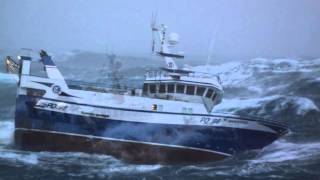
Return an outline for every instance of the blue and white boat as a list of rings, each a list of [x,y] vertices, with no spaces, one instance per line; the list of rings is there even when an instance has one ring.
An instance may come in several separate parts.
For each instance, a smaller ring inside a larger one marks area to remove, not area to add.
[[[160,39],[158,43],[154,41],[153,51],[165,60],[166,66],[154,71],[147,72],[143,87],[139,89],[122,90],[69,83],[63,76],[50,57],[45,51],[41,51],[39,60],[26,56],[18,56],[18,63],[8,57],[5,61],[9,69],[17,69],[19,78],[16,102],[15,123],[15,143],[18,148],[35,151],[82,152],[107,154],[132,163],[154,164],[179,163],[197,163],[221,160],[239,152],[260,149],[270,144],[289,131],[287,127],[279,122],[261,119],[242,117],[235,115],[224,115],[212,113],[213,107],[221,102],[223,95],[223,89],[219,77],[215,75],[200,73],[178,67],[173,59],[184,58],[182,54],[172,53],[170,48],[178,42],[178,37],[175,33],[167,37],[166,26],[157,27],[153,25],[152,30]],[[44,66],[45,77],[34,76],[30,71],[32,64],[42,62]],[[159,44],[159,50],[155,49],[155,44]]]

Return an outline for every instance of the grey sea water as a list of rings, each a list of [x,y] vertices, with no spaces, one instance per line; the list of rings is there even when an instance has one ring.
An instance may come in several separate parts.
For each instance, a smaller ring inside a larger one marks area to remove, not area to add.
[[[320,60],[267,59],[255,59],[250,61],[232,62],[227,62],[207,67],[200,64],[191,64],[190,68],[200,71],[208,71],[212,73],[217,73],[221,76],[225,92],[225,98],[221,104],[215,108],[215,112],[241,114],[253,116],[258,116],[281,121],[287,123],[291,130],[289,134],[260,151],[246,152],[220,162],[214,162],[200,165],[194,164],[180,166],[162,165],[135,165],[126,163],[105,155],[75,153],[27,152],[15,148],[13,142],[15,97],[16,91],[16,76],[5,74],[2,66],[0,77],[0,179],[143,179],[258,179],[306,179],[316,180],[320,179]],[[73,55],[57,63],[65,76],[70,79],[83,80],[102,83],[108,83],[108,75],[101,72],[110,70],[110,64],[102,64],[83,62],[78,61],[77,66],[74,65],[78,55]],[[130,86],[139,86],[143,78],[143,70],[149,67],[152,61],[145,59],[140,61],[136,59],[130,63],[123,65],[118,69],[122,76],[120,81],[127,84],[131,82]],[[143,62],[147,60],[149,64]]]

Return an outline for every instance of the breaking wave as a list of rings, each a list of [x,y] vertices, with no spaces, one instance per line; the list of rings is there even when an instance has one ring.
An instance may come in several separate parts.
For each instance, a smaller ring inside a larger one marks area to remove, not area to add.
[[[13,143],[13,138],[14,124],[13,120],[1,120],[0,123],[0,145],[7,145],[11,143],[12,141]]]
[[[10,74],[2,73],[0,71],[0,81],[2,84],[7,83],[12,83],[10,84],[18,82],[18,76],[14,74]]]

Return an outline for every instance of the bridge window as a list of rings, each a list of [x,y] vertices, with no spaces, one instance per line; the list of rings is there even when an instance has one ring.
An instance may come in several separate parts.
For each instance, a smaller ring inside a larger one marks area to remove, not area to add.
[[[168,84],[167,89],[168,87],[168,93],[174,93],[174,89],[175,85],[173,84]]]
[[[143,92],[148,92],[148,84],[144,84],[143,87]]]
[[[212,89],[208,89],[206,96],[207,98],[211,98],[212,94],[213,94],[213,90]]]
[[[186,94],[190,95],[194,95],[195,90],[195,86],[187,86]]]
[[[205,92],[205,88],[203,87],[197,87],[197,92],[195,93],[199,96],[203,96],[204,92]]]
[[[159,91],[159,93],[165,93],[166,91],[165,84],[160,84]]]
[[[177,86],[177,93],[184,93],[185,85],[179,84]]]
[[[150,84],[149,89],[151,94],[152,93],[156,93],[156,85],[154,84]]]
[[[214,93],[213,97],[212,98],[213,102],[214,101],[217,95],[217,93]]]

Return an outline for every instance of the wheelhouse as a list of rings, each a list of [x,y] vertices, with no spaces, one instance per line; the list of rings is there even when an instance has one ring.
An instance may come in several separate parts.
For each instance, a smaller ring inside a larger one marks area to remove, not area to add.
[[[208,111],[212,110],[213,106],[221,102],[223,91],[220,85],[220,79],[216,76],[205,77],[205,76],[198,74],[192,74],[195,73],[190,71],[187,73],[177,73],[173,74],[172,72],[164,71],[149,71],[146,75],[146,79],[143,85],[142,94],[147,97],[156,98],[189,102],[202,103],[206,105]]]

